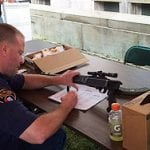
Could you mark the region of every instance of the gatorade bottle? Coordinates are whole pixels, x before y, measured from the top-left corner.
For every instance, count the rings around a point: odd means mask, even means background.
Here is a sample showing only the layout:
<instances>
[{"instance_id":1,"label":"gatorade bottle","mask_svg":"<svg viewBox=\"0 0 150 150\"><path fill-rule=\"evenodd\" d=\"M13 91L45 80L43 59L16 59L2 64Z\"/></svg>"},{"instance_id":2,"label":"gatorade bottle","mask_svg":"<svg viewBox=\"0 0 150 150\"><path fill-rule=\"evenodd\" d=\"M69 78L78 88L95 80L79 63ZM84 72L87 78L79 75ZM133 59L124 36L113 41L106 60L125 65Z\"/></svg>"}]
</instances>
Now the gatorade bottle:
<instances>
[{"instance_id":1,"label":"gatorade bottle","mask_svg":"<svg viewBox=\"0 0 150 150\"><path fill-rule=\"evenodd\" d=\"M109 122L110 130L110 135L109 135L111 140L116 141L121 141L123 140L122 131L122 112L120 108L120 104L118 103L113 103L111 106L111 110L109 114L109 120L108 118Z\"/></svg>"}]
</instances>

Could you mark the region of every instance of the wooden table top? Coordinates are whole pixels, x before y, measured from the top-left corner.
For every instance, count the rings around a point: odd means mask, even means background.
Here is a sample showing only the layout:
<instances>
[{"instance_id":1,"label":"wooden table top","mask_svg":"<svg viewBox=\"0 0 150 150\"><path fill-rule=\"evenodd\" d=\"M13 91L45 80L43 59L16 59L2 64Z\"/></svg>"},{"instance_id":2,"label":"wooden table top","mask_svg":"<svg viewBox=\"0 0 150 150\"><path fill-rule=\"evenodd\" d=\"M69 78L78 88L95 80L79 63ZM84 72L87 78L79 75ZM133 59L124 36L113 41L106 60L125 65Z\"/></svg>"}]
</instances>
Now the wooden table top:
<instances>
[{"instance_id":1,"label":"wooden table top","mask_svg":"<svg viewBox=\"0 0 150 150\"><path fill-rule=\"evenodd\" d=\"M91 139L102 145L106 148L112 150L121 150L123 149L122 144L122 142L112 142L109 137L108 116L106 109L108 105L108 103L106 99L89 110L84 112L79 110L74 109L70 114L64 123L64 124L81 133ZM139 88L146 87L150 88L150 71L142 69L137 68L119 63L103 59L95 56L85 55L89 60L88 64L75 68L76 70L80 71L81 74L84 75L89 71L97 71L101 70L105 72L118 73L118 77L117 80L119 80L123 83L122 87L135 88ZM61 87L57 86L58 87L54 86L50 87L38 90L32 90L32 92L26 91L20 91L19 96L26 100L30 102L47 112L50 112L54 110L59 104L49 100L48 97L61 89ZM117 97L117 101L122 104L134 98L134 96L124 96L118 95Z\"/></svg>"},{"instance_id":2,"label":"wooden table top","mask_svg":"<svg viewBox=\"0 0 150 150\"><path fill-rule=\"evenodd\" d=\"M64 124L80 132L95 141L101 144L105 147L109 149L115 150L119 150L123 149L122 146L122 142L112 142L109 138L108 118L108 114L106 110L108 104L107 100L105 100L100 103L89 110L85 112L77 110L73 110L69 116L68 117ZM124 87L138 88L145 87L149 87L150 89L150 81L149 79L150 75L150 71L137 68L125 65L100 58L91 56L90 55L86 55L86 56L89 60L88 64L84 66L80 67L77 67L76 70L80 71L81 74L86 74L88 70L89 71L95 71L102 70L106 72L115 72L119 75L117 79L121 81L122 82ZM26 91L22 91L18 94L26 100L34 104L40 108L47 112L49 112L55 109L58 105L58 104L54 102L49 100L48 97L61 89L58 85L58 87L53 86L44 89L36 90L31 91L33 92ZM134 98L133 96L117 96L117 101L122 104Z\"/></svg>"}]
</instances>

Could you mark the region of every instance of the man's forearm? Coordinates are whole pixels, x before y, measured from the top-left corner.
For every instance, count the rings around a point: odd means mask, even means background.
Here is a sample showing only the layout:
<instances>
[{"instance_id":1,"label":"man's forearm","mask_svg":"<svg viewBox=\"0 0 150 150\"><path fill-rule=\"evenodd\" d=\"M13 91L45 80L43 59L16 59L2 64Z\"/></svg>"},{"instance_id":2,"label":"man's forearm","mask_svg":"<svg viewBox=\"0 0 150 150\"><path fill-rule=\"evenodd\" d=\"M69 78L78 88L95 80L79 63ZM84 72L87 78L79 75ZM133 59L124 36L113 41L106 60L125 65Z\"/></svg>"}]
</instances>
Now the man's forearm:
<instances>
[{"instance_id":1,"label":"man's forearm","mask_svg":"<svg viewBox=\"0 0 150 150\"><path fill-rule=\"evenodd\" d=\"M27 89L34 89L41 88L46 86L55 85L66 85L71 86L77 89L78 89L77 85L75 83L74 84L72 80L74 76L79 75L79 72L71 71L73 70L69 70L64 73L60 75L56 76L48 76L44 75L32 74L25 74L24 76L25 78L24 87L22 88Z\"/></svg>"},{"instance_id":2,"label":"man's forearm","mask_svg":"<svg viewBox=\"0 0 150 150\"><path fill-rule=\"evenodd\" d=\"M27 89L36 89L44 87L51 85L57 85L61 84L62 80L61 82L61 77L59 76L54 76L50 77L52 76L39 75L33 74L34 75L30 74L26 74L28 75L24 75L25 79L24 87L22 88Z\"/></svg>"},{"instance_id":3,"label":"man's forearm","mask_svg":"<svg viewBox=\"0 0 150 150\"><path fill-rule=\"evenodd\" d=\"M60 127L72 109L73 108L67 108L67 110L64 106L63 108L60 104L60 107L56 110L53 112L46 114L42 115L33 122L24 132L24 133L21 134L20 138L30 143L35 144L40 144L42 143L56 132Z\"/></svg>"},{"instance_id":4,"label":"man's forearm","mask_svg":"<svg viewBox=\"0 0 150 150\"><path fill-rule=\"evenodd\" d=\"M44 115L42 115L33 122L21 135L20 138L30 143L35 144L40 144L44 142L58 130L68 115L75 106L78 100L77 95L74 91L71 91L69 92L61 98L61 103L59 106L55 111L48 113Z\"/></svg>"}]
</instances>

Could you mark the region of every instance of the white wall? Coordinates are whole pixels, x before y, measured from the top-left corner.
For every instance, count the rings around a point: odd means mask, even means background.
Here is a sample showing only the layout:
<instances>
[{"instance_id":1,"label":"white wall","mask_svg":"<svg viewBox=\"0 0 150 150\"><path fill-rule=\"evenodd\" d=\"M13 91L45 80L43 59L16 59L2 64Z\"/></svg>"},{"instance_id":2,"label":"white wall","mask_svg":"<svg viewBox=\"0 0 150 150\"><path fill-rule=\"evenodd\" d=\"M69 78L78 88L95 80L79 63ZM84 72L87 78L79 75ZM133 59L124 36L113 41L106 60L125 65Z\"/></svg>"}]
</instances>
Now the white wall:
<instances>
[{"instance_id":1,"label":"white wall","mask_svg":"<svg viewBox=\"0 0 150 150\"><path fill-rule=\"evenodd\" d=\"M3 10L2 15L3 13L3 19L5 23L8 23L14 26L18 29L23 33L25 37L25 41L31 40L32 39L31 24L31 19L30 12L29 3L6 3L6 1L3 5Z\"/></svg>"}]
</instances>

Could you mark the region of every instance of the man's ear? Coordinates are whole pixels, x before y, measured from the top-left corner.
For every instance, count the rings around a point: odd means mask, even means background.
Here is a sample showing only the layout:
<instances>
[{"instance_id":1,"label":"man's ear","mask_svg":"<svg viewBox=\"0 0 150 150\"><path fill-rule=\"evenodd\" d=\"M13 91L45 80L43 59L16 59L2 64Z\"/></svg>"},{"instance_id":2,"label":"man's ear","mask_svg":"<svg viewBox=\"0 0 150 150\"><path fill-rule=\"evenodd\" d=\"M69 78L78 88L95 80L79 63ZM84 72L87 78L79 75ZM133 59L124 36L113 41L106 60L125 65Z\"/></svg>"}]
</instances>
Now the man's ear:
<instances>
[{"instance_id":1,"label":"man's ear","mask_svg":"<svg viewBox=\"0 0 150 150\"><path fill-rule=\"evenodd\" d=\"M0 42L0 54L4 56L6 56L7 50L7 43L6 42L2 42L1 44Z\"/></svg>"}]
</instances>

